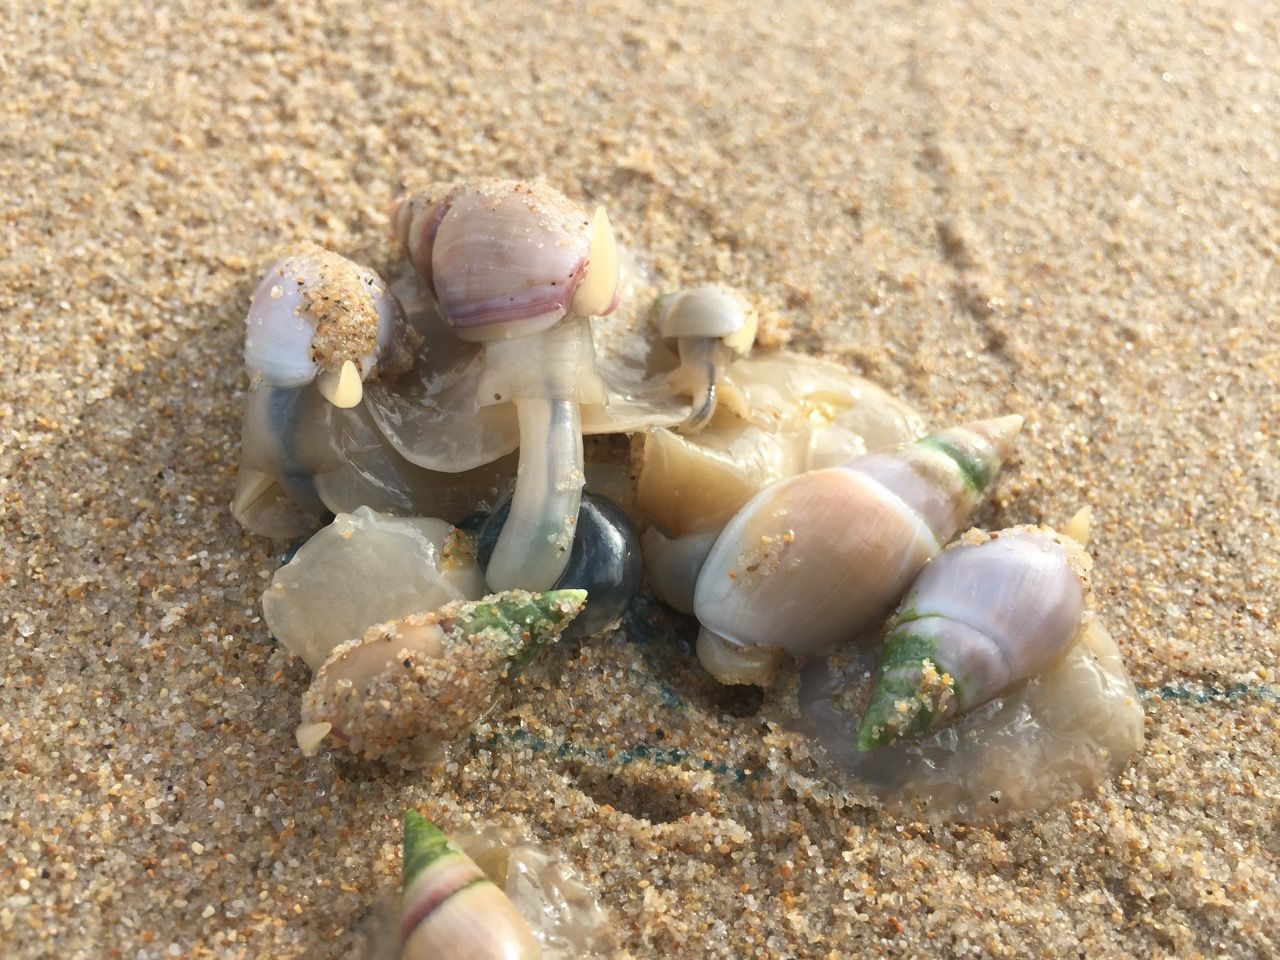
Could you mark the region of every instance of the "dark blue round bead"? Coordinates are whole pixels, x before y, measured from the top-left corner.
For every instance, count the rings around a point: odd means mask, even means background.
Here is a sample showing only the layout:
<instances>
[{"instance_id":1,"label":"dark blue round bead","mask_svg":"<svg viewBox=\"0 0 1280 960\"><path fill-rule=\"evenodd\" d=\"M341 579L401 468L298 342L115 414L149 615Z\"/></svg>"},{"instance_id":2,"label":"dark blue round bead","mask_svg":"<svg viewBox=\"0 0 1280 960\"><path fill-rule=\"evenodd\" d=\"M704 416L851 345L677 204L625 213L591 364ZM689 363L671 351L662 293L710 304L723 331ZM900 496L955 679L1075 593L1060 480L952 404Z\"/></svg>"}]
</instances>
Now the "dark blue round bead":
<instances>
[{"instance_id":1,"label":"dark blue round bead","mask_svg":"<svg viewBox=\"0 0 1280 960\"><path fill-rule=\"evenodd\" d=\"M643 563L638 539L624 511L613 501L603 496L584 494L578 517L574 542L566 569L555 585L555 589L585 589L589 595L585 611L570 624L564 636L580 638L598 633L622 617L639 587L643 576ZM509 496L486 521L477 538L477 562L482 573L486 570L499 534L511 508Z\"/></svg>"}]
</instances>

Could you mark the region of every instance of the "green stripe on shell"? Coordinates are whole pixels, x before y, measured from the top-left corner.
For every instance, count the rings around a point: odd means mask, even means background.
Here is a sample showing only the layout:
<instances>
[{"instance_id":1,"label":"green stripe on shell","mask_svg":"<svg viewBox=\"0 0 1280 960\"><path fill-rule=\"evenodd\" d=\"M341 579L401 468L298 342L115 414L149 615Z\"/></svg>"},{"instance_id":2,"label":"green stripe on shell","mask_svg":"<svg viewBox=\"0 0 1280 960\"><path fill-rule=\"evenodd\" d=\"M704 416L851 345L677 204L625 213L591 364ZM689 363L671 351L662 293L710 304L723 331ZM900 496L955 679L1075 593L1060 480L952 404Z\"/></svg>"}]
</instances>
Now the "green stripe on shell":
<instances>
[{"instance_id":1,"label":"green stripe on shell","mask_svg":"<svg viewBox=\"0 0 1280 960\"><path fill-rule=\"evenodd\" d=\"M432 823L412 809L405 811L403 823L402 891L407 891L419 874L442 856L451 852L456 853L461 852L460 848Z\"/></svg>"},{"instance_id":2,"label":"green stripe on shell","mask_svg":"<svg viewBox=\"0 0 1280 960\"><path fill-rule=\"evenodd\" d=\"M584 590L559 590L529 595L523 600L514 600L512 594L503 595L501 600L484 599L468 605L464 613L451 621L461 629L462 639L469 640L489 630L509 639L512 658L505 673L509 680L518 676L550 640L556 637L572 616L566 615L570 608L580 608L587 598Z\"/></svg>"},{"instance_id":3,"label":"green stripe on shell","mask_svg":"<svg viewBox=\"0 0 1280 960\"><path fill-rule=\"evenodd\" d=\"M890 639L886 646L858 732L857 741L859 750L868 751L932 729L950 712L961 698L961 690L956 680L937 665L935 640L905 631Z\"/></svg>"},{"instance_id":4,"label":"green stripe on shell","mask_svg":"<svg viewBox=\"0 0 1280 960\"><path fill-rule=\"evenodd\" d=\"M991 481L993 472L981 458L946 440L942 434L925 437L918 441L918 445L939 451L954 461L967 488L972 491L979 492L984 491Z\"/></svg>"}]
</instances>

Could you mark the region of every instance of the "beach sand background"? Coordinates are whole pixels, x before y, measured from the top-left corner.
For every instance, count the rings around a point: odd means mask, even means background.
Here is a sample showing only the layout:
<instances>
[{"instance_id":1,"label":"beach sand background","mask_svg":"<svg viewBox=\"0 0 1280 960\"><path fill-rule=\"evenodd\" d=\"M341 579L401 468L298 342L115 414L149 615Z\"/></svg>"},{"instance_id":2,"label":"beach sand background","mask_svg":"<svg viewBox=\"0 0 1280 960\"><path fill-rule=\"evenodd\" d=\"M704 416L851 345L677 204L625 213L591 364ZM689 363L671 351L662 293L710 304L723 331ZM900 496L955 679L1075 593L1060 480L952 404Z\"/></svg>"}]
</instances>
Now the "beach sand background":
<instances>
[{"instance_id":1,"label":"beach sand background","mask_svg":"<svg viewBox=\"0 0 1280 960\"><path fill-rule=\"evenodd\" d=\"M412 804L451 830L488 822L520 825L568 855L614 916L625 949L635 957L1274 956L1280 942L1277 607L1280 584L1280 336L1280 25L1264 3L1061 3L590 3L60 4L6 3L0 51L0 538L0 939L5 957L347 957L361 917L396 882L399 813ZM288 243L305 238L380 267L392 259L383 208L407 185L480 176L542 177L582 201L606 203L622 239L663 286L723 279L758 300L776 337L840 360L917 405L934 425L1014 411L1029 419L984 523L1060 522L1086 502L1094 507L1097 602L1147 700L1146 749L1100 794L1020 824L936 827L845 801L788 775L791 739L767 729L749 694L721 692L683 664L688 653L644 610L621 637L553 653L552 680L501 712L437 780L363 766L336 754L305 761L291 735L308 671L272 644L257 603L283 547L242 533L228 513L240 440L242 316L259 272Z\"/></svg>"}]
</instances>

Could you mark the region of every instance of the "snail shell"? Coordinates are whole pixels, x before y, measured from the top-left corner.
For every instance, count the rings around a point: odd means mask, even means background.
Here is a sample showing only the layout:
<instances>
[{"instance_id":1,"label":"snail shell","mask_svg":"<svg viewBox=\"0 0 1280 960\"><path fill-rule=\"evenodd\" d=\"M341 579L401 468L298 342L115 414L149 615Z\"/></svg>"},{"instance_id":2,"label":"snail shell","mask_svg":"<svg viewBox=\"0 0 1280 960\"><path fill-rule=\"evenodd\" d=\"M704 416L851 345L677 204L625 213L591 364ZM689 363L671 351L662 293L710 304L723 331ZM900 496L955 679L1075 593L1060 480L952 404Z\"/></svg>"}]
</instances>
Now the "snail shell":
<instances>
[{"instance_id":1,"label":"snail shell","mask_svg":"<svg viewBox=\"0 0 1280 960\"><path fill-rule=\"evenodd\" d=\"M727 286L716 284L683 290L659 298L655 305L658 329L661 336L668 339L693 338L715 339L725 344L736 355L746 354L754 343L758 327L758 317L756 311L743 297Z\"/></svg>"},{"instance_id":2,"label":"snail shell","mask_svg":"<svg viewBox=\"0 0 1280 960\"><path fill-rule=\"evenodd\" d=\"M418 194L401 201L392 213L394 231L418 271L433 289L444 318L458 336L468 340L489 340L519 337L550 328L571 312L582 316L607 314L616 308L619 272L616 244L603 207L590 219L578 206L545 184L487 180L453 186L436 199L430 194Z\"/></svg>"},{"instance_id":3,"label":"snail shell","mask_svg":"<svg viewBox=\"0 0 1280 960\"><path fill-rule=\"evenodd\" d=\"M918 573L967 518L1006 457L1023 418L1015 415L973 423L932 435L893 452L866 454L833 468L817 470L774 483L757 494L727 523L703 565L695 590L695 614L704 627L728 641L745 646L776 646L802 656L825 652L880 622Z\"/></svg>"},{"instance_id":4,"label":"snail shell","mask_svg":"<svg viewBox=\"0 0 1280 960\"><path fill-rule=\"evenodd\" d=\"M410 809L404 816L404 843L402 877L401 960L431 960L438 957L453 960L536 960L541 953L530 927L507 896L463 850L426 819Z\"/></svg>"},{"instance_id":5,"label":"snail shell","mask_svg":"<svg viewBox=\"0 0 1280 960\"><path fill-rule=\"evenodd\" d=\"M1042 671L1061 655L1077 632L1084 610L1091 561L1079 544L1044 527L1017 527L988 535L974 530L931 561L913 584L894 617L858 736L859 749L868 750L925 733L992 699L1019 682Z\"/></svg>"},{"instance_id":6,"label":"snail shell","mask_svg":"<svg viewBox=\"0 0 1280 960\"><path fill-rule=\"evenodd\" d=\"M244 358L248 371L273 388L299 388L315 381L328 400L341 407L352 407L361 400L361 383L381 365L402 365L407 358L405 317L399 303L376 272L314 245L307 245L281 259L267 271L257 289L247 314Z\"/></svg>"},{"instance_id":7,"label":"snail shell","mask_svg":"<svg viewBox=\"0 0 1280 960\"><path fill-rule=\"evenodd\" d=\"M362 637L337 646L316 674L302 702L302 720L297 736L304 753L313 753L323 737L332 734L354 753L370 758L392 756L408 767L431 760L440 746L467 730L493 707L499 695L546 644L554 641L586 604L585 590L560 590L538 594L516 591L492 595L481 600L449 603L435 612L417 614L371 627Z\"/></svg>"}]
</instances>

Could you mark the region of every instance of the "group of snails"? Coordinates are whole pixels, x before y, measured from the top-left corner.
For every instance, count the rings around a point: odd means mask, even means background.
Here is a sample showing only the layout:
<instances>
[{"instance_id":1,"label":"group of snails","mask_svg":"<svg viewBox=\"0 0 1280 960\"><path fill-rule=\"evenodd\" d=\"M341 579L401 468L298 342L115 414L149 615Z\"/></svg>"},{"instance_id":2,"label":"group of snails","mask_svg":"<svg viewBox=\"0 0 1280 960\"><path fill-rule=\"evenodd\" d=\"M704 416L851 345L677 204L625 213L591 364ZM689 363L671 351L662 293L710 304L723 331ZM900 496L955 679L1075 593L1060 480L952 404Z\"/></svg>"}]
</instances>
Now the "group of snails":
<instances>
[{"instance_id":1,"label":"group of snails","mask_svg":"<svg viewBox=\"0 0 1280 960\"><path fill-rule=\"evenodd\" d=\"M264 593L264 614L275 636L315 670L297 739L309 755L327 738L362 756L422 766L483 716L540 648L566 632L585 638L616 625L646 575L656 596L698 620L697 658L717 680L791 691L796 722L844 769L872 786L929 799L943 794L908 771L967 784L947 801L960 809L1005 792L1025 809L1110 777L1141 745L1142 713L1114 646L1088 609L1090 565L1084 514L1061 533L1037 525L959 535L1012 448L1023 418L1006 415L928 434L912 408L833 363L780 351L753 355L757 316L745 297L719 284L663 295L633 323L605 321L622 303L624 260L603 207L591 215L542 184L485 180L412 195L393 207L392 226L407 265L394 282L317 246L298 249L267 270L246 318L245 362L251 377L234 514L248 530L283 539L312 535ZM537 956L537 939L526 930L502 934L504 946L461 952L478 913L461 902L491 896L445 837L411 817L406 826L405 960L423 956L429 916L458 956ZM583 436L630 435L629 461L588 462ZM986 755L1000 757L995 778L976 776Z\"/></svg>"}]
</instances>

